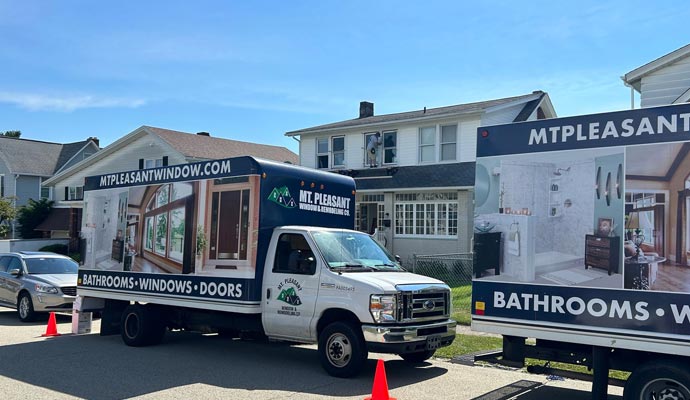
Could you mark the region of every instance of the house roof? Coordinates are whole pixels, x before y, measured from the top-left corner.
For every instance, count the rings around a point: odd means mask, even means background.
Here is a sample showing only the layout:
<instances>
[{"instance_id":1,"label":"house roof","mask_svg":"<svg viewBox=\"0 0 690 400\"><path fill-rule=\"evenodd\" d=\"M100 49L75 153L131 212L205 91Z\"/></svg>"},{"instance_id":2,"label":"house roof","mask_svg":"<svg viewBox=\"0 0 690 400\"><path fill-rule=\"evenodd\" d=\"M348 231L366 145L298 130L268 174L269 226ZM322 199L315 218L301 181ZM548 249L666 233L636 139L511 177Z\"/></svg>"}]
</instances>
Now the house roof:
<instances>
[{"instance_id":1,"label":"house roof","mask_svg":"<svg viewBox=\"0 0 690 400\"><path fill-rule=\"evenodd\" d=\"M155 127L145 126L145 129L161 138L165 141L173 148L188 158L201 159L217 159L248 155L283 162L298 163L298 155L284 147L278 146L254 143L187 133L183 132L159 128Z\"/></svg>"},{"instance_id":2,"label":"house roof","mask_svg":"<svg viewBox=\"0 0 690 400\"><path fill-rule=\"evenodd\" d=\"M87 145L90 139L78 142L64 144L3 136L0 135L0 158L4 160L11 173L23 175L47 176L51 176L57 171L80 150Z\"/></svg>"},{"instance_id":3,"label":"house roof","mask_svg":"<svg viewBox=\"0 0 690 400\"><path fill-rule=\"evenodd\" d=\"M227 158L248 155L281 162L289 162L293 164L298 164L298 155L284 147L246 142L194 134L149 126L142 126L115 141L94 155L79 163L59 172L54 176L43 183L48 186L53 185L57 182L76 173L127 146L145 135L150 135L161 141L173 151L177 152L189 161L195 161Z\"/></svg>"},{"instance_id":4,"label":"house roof","mask_svg":"<svg viewBox=\"0 0 690 400\"><path fill-rule=\"evenodd\" d=\"M409 120L425 119L468 114L484 112L493 107L504 106L513 103L535 100L535 97L540 98L546 94L541 91L536 91L530 94L491 100L434 108L425 109L391 114L377 115L369 117L352 119L288 132L284 135L293 136L327 130L332 130L377 124L388 123Z\"/></svg>"},{"instance_id":5,"label":"house roof","mask_svg":"<svg viewBox=\"0 0 690 400\"><path fill-rule=\"evenodd\" d=\"M69 227L70 215L70 208L52 208L49 213L45 220L38 225L34 230L41 231L67 231L71 228Z\"/></svg>"},{"instance_id":6,"label":"house roof","mask_svg":"<svg viewBox=\"0 0 690 400\"><path fill-rule=\"evenodd\" d=\"M461 163L446 163L430 165L403 166L399 167L352 170L339 171L340 173L352 175L356 182L357 190L407 189L418 188L449 188L470 187L474 185L475 173L475 162L463 162Z\"/></svg>"},{"instance_id":7,"label":"house roof","mask_svg":"<svg viewBox=\"0 0 690 400\"><path fill-rule=\"evenodd\" d=\"M680 60L686 57L690 56L690 43L672 52L662 56L625 74L622 78L625 83L634 87L639 92L641 88L641 79L645 76Z\"/></svg>"}]
</instances>

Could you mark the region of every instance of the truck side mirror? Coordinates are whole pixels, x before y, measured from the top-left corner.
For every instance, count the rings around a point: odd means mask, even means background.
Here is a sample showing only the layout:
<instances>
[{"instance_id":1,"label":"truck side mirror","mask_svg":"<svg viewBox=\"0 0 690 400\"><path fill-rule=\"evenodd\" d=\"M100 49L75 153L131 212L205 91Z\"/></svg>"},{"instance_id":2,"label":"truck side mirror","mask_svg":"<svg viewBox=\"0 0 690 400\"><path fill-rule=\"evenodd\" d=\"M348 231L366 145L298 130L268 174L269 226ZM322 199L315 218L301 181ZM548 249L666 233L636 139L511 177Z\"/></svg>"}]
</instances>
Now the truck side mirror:
<instances>
[{"instance_id":1,"label":"truck side mirror","mask_svg":"<svg viewBox=\"0 0 690 400\"><path fill-rule=\"evenodd\" d=\"M19 269L13 269L9 270L10 275L17 277L21 275L22 275L21 270Z\"/></svg>"}]
</instances>

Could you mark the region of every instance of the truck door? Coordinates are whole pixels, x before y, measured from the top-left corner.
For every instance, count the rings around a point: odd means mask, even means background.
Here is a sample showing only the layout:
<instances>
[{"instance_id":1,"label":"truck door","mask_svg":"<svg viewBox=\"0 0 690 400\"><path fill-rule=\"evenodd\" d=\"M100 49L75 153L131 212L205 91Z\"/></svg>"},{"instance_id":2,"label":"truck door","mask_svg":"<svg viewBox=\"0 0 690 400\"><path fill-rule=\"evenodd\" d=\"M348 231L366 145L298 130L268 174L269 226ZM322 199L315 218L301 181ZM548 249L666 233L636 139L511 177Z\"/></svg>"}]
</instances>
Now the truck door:
<instances>
[{"instance_id":1,"label":"truck door","mask_svg":"<svg viewBox=\"0 0 690 400\"><path fill-rule=\"evenodd\" d=\"M320 273L319 262L310 239L302 233L281 233L277 240L274 257L268 256L267 260L273 259L272 269L267 267L264 275L262 320L267 336L301 339L313 339L316 334L309 329L314 315L319 286Z\"/></svg>"}]
</instances>

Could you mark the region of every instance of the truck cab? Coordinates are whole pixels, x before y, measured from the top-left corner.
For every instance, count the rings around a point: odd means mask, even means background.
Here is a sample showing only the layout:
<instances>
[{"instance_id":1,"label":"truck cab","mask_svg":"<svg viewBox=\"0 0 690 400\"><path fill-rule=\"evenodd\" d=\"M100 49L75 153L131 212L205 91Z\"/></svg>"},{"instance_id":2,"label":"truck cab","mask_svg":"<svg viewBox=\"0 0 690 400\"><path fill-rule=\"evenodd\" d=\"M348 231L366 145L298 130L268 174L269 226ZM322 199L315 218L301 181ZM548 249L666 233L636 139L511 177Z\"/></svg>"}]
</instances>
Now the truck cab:
<instances>
[{"instance_id":1,"label":"truck cab","mask_svg":"<svg viewBox=\"0 0 690 400\"><path fill-rule=\"evenodd\" d=\"M356 374L366 359L368 351L400 354L406 361L421 362L431 357L437 348L450 345L455 337L456 322L449 319L451 311L450 287L435 279L406 272L386 250L368 235L352 230L297 226L275 228L269 249L272 258L267 256L263 283L262 322L266 336L276 339L318 344L322 366L332 375L345 377Z\"/></svg>"}]
</instances>

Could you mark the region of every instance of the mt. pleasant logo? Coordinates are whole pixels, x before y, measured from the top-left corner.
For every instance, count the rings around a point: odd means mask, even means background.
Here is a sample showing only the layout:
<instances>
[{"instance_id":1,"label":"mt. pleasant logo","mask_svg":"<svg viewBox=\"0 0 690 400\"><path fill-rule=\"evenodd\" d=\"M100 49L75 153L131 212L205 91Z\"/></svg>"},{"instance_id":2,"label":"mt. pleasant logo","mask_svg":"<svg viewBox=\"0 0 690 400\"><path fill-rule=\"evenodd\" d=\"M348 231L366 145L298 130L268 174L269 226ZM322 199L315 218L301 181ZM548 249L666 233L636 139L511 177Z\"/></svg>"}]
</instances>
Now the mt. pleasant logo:
<instances>
[{"instance_id":1,"label":"mt. pleasant logo","mask_svg":"<svg viewBox=\"0 0 690 400\"><path fill-rule=\"evenodd\" d=\"M302 304L301 300L297 293L302 290L301 284L293 278L287 278L278 285L279 295L276 299L290 305L288 306L282 306L277 312L278 314L292 316L300 316L300 312L297 307Z\"/></svg>"},{"instance_id":2,"label":"mt. pleasant logo","mask_svg":"<svg viewBox=\"0 0 690 400\"><path fill-rule=\"evenodd\" d=\"M280 188L274 188L267 199L286 208L295 208L297 205L294 199L293 199L287 186L284 186Z\"/></svg>"}]
</instances>

